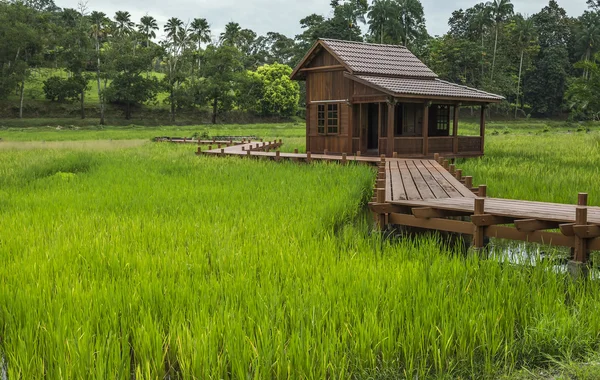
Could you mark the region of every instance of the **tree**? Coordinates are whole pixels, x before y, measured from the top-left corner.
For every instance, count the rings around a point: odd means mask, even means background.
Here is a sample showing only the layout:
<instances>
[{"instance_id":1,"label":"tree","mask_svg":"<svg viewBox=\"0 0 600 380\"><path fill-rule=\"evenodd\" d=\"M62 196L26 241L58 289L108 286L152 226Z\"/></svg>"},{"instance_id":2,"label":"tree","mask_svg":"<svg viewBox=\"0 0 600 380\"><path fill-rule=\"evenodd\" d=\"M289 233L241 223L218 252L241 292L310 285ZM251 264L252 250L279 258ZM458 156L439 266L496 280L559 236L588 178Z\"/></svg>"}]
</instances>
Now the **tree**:
<instances>
[{"instance_id":1,"label":"tree","mask_svg":"<svg viewBox=\"0 0 600 380\"><path fill-rule=\"evenodd\" d=\"M587 0L587 4L589 8L599 11L600 11L600 0Z\"/></svg>"},{"instance_id":2,"label":"tree","mask_svg":"<svg viewBox=\"0 0 600 380\"><path fill-rule=\"evenodd\" d=\"M212 110L212 124L216 123L218 114L222 111L230 110L235 100L234 91L244 74L241 54L237 48L226 44L219 46L209 45L205 50L203 63L201 73L204 78L195 85L195 95L198 103L203 104L210 103Z\"/></svg>"},{"instance_id":3,"label":"tree","mask_svg":"<svg viewBox=\"0 0 600 380\"><path fill-rule=\"evenodd\" d=\"M264 65L260 67L255 71L248 72L246 79L237 91L238 103L242 104L243 108L264 116L291 116L295 114L300 96L298 83L289 79L293 69L286 65L276 63L269 65Z\"/></svg>"},{"instance_id":4,"label":"tree","mask_svg":"<svg viewBox=\"0 0 600 380\"><path fill-rule=\"evenodd\" d=\"M114 18L116 25L116 33L119 35L128 34L133 31L134 23L131 19L130 13L126 11L116 11Z\"/></svg>"},{"instance_id":5,"label":"tree","mask_svg":"<svg viewBox=\"0 0 600 380\"><path fill-rule=\"evenodd\" d=\"M401 44L408 47L412 47L416 42L420 40L422 36L427 35L425 27L425 21L423 7L419 0L375 0L369 10L368 16L369 20L369 30L374 40L378 40L381 43Z\"/></svg>"},{"instance_id":6,"label":"tree","mask_svg":"<svg viewBox=\"0 0 600 380\"><path fill-rule=\"evenodd\" d=\"M156 19L153 17L148 15L144 15L146 16L141 17L140 22L137 26L138 27L138 31L143 37L144 35L146 47L149 45L151 39L156 38L156 33L155 31L159 30Z\"/></svg>"},{"instance_id":7,"label":"tree","mask_svg":"<svg viewBox=\"0 0 600 380\"><path fill-rule=\"evenodd\" d=\"M600 13L596 12L589 12L587 11L579 18L576 30L576 36L577 48L583 61L590 61L594 55L598 50L600 46ZM588 66L583 65L583 76L587 79L589 75Z\"/></svg>"},{"instance_id":8,"label":"tree","mask_svg":"<svg viewBox=\"0 0 600 380\"><path fill-rule=\"evenodd\" d=\"M242 37L241 34L242 28L238 23L234 22L229 22L225 27L225 31L220 34L219 43L230 46L239 46Z\"/></svg>"},{"instance_id":9,"label":"tree","mask_svg":"<svg viewBox=\"0 0 600 380\"><path fill-rule=\"evenodd\" d=\"M100 111L100 125L105 125L105 102L104 95L101 89L101 75L102 71L101 56L101 45L108 40L110 21L103 12L93 11L90 16L90 20L92 25L92 34L95 44L96 66L96 71L97 89ZM105 90L106 88L106 80L105 82Z\"/></svg>"},{"instance_id":10,"label":"tree","mask_svg":"<svg viewBox=\"0 0 600 380\"><path fill-rule=\"evenodd\" d=\"M571 67L567 45L570 40L570 22L564 9L560 7L555 0L550 0L548 5L538 13L532 16L537 32L540 49L534 61L534 68L525 78L524 82L525 96L532 109L533 114L543 116L550 116L559 113L562 107L568 77Z\"/></svg>"},{"instance_id":11,"label":"tree","mask_svg":"<svg viewBox=\"0 0 600 380\"><path fill-rule=\"evenodd\" d=\"M578 63L574 66L589 73L588 77L581 77L573 80L564 96L571 111L575 112L575 117L585 118L595 120L600 120L600 97L597 96L600 92L600 53L596 53L590 60L585 60Z\"/></svg>"},{"instance_id":12,"label":"tree","mask_svg":"<svg viewBox=\"0 0 600 380\"><path fill-rule=\"evenodd\" d=\"M491 73L491 79L493 82L496 59L498 40L499 30L501 23L514 13L514 9L513 4L511 4L510 0L494 0L486 5L491 9L490 14L494 22L495 32L495 39L494 46L493 59Z\"/></svg>"},{"instance_id":13,"label":"tree","mask_svg":"<svg viewBox=\"0 0 600 380\"><path fill-rule=\"evenodd\" d=\"M211 32L209 24L205 18L195 18L192 22L190 26L191 31L192 35L192 39L197 45L197 52L196 50L198 70L200 69L201 63L201 46L203 43L207 43L211 42Z\"/></svg>"},{"instance_id":14,"label":"tree","mask_svg":"<svg viewBox=\"0 0 600 380\"><path fill-rule=\"evenodd\" d=\"M155 99L159 88L158 80L153 77L144 77L141 75L158 55L160 52L156 46L152 45L148 47L140 47L133 55L133 47L136 43L135 36L126 34L122 34L116 36L111 39L111 43L106 46L107 65L106 69L109 75L112 80L104 95L108 101L117 104L121 104L125 106L125 115L126 119L130 119L132 114L132 107L136 106Z\"/></svg>"},{"instance_id":15,"label":"tree","mask_svg":"<svg viewBox=\"0 0 600 380\"><path fill-rule=\"evenodd\" d=\"M517 45L520 51L520 58L519 69L516 93L515 110L515 117L516 119L519 105L520 87L525 53L531 45L532 41L535 37L535 26L532 18L525 18L519 14L516 21L514 32L517 36Z\"/></svg>"},{"instance_id":16,"label":"tree","mask_svg":"<svg viewBox=\"0 0 600 380\"><path fill-rule=\"evenodd\" d=\"M483 2L467 10L465 17L468 21L470 26L469 27L470 32L476 34L481 40L481 55L480 59L481 69L481 78L482 82L485 74L485 59L486 55L485 44L485 36L486 32L493 24L493 19L491 15L491 8L486 6Z\"/></svg>"},{"instance_id":17,"label":"tree","mask_svg":"<svg viewBox=\"0 0 600 380\"><path fill-rule=\"evenodd\" d=\"M186 55L186 48L190 41L190 36L188 27L180 20L176 18L170 18L163 29L167 33L165 39L160 43L165 53L165 61L167 72L163 82L169 93L169 97L171 121L175 121L175 115L177 107L178 91L180 86L186 79L184 72L184 67Z\"/></svg>"}]
</instances>

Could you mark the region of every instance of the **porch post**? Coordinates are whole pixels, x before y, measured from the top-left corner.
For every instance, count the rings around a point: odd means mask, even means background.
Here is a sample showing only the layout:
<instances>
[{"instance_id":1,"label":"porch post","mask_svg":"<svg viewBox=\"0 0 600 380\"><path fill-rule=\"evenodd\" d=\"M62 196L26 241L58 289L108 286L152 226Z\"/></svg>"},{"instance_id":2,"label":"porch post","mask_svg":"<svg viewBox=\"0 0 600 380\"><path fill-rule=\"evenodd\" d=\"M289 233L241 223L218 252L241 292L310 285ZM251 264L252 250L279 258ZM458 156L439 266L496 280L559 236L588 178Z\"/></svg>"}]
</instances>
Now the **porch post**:
<instances>
[{"instance_id":1,"label":"porch post","mask_svg":"<svg viewBox=\"0 0 600 380\"><path fill-rule=\"evenodd\" d=\"M387 120L387 149L389 158L393 155L395 148L394 130L395 118L395 99L391 99L393 100L387 102L388 111Z\"/></svg>"},{"instance_id":2,"label":"porch post","mask_svg":"<svg viewBox=\"0 0 600 380\"><path fill-rule=\"evenodd\" d=\"M487 106L487 104L483 104L481 107L480 129L480 137L481 149L481 153L484 154L484 144L485 136L486 118L485 114Z\"/></svg>"},{"instance_id":3,"label":"porch post","mask_svg":"<svg viewBox=\"0 0 600 380\"><path fill-rule=\"evenodd\" d=\"M458 141L458 129L459 117L460 105L456 104L454 108L453 129L453 153L456 155L459 151L458 146L459 148Z\"/></svg>"},{"instance_id":4,"label":"porch post","mask_svg":"<svg viewBox=\"0 0 600 380\"><path fill-rule=\"evenodd\" d=\"M424 103L423 112L423 123L422 127L423 147L423 155L426 156L429 154L428 138L429 120L429 110L431 101L430 103L429 101Z\"/></svg>"}]
</instances>

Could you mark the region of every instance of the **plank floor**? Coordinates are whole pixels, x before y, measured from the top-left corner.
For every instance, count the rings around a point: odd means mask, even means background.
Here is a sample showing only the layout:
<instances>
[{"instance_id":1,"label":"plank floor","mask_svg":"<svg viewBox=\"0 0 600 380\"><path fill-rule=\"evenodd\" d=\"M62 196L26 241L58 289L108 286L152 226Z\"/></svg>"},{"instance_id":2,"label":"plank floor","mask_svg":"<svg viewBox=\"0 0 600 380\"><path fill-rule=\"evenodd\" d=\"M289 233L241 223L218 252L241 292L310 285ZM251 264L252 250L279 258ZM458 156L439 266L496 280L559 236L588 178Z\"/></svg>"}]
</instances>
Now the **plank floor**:
<instances>
[{"instance_id":1,"label":"plank floor","mask_svg":"<svg viewBox=\"0 0 600 380\"><path fill-rule=\"evenodd\" d=\"M386 174L389 179L386 183L386 201L390 202L410 200L427 200L457 198L465 198L472 199L476 196L438 163L434 160L420 159L389 159L386 165Z\"/></svg>"}]
</instances>

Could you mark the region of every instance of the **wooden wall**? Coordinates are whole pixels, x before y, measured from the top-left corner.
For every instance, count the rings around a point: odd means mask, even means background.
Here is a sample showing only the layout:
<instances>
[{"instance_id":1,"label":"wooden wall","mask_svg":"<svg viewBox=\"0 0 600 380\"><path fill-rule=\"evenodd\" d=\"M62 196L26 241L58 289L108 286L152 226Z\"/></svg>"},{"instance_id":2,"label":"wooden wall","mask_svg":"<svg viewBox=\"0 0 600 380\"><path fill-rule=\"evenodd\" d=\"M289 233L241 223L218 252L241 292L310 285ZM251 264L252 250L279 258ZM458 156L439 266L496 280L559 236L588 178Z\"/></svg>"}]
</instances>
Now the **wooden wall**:
<instances>
[{"instance_id":1,"label":"wooden wall","mask_svg":"<svg viewBox=\"0 0 600 380\"><path fill-rule=\"evenodd\" d=\"M321 153L326 150L332 153L352 153L352 108L349 104L352 95L354 82L344 77L344 69L324 69L324 71L315 70L306 73L307 109L307 151L314 153ZM339 131L338 135L318 135L317 130L317 105L329 100L338 105ZM330 53L323 49L307 66L313 68L337 65L341 64Z\"/></svg>"}]
</instances>

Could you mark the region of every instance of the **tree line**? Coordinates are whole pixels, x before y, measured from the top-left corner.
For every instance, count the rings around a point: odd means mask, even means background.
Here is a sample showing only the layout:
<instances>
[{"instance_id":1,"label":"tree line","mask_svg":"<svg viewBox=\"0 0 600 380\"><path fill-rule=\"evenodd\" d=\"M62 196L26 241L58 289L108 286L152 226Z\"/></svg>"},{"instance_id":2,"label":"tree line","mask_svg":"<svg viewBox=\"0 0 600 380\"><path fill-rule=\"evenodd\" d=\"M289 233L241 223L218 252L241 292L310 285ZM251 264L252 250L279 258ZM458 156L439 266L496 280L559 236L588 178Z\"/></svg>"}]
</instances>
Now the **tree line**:
<instances>
[{"instance_id":1,"label":"tree line","mask_svg":"<svg viewBox=\"0 0 600 380\"><path fill-rule=\"evenodd\" d=\"M442 36L432 36L427 32L423 7L419 0L332 0L330 16L311 14L300 20L301 34L291 37L273 31L261 36L235 22L229 22L219 36L212 35L210 23L204 17L186 21L172 17L161 30L154 16L145 15L136 23L127 11L120 11L111 16L88 9L86 3L80 3L77 9L60 9L50 0L0 1L0 98L17 97L22 117L26 83L37 69L63 69L69 76L52 76L43 83L45 97L54 102L80 102L81 117L85 118L85 97L91 80L97 86L101 124L107 103L122 105L127 119L137 106L156 102L158 93L166 93L165 103L169 105L171 120L175 120L179 111L191 109L209 109L215 123L219 114L234 108L264 116L292 116L304 102L303 85L289 80L291 71L318 38L325 38L405 45L445 80L504 95L507 100L495 109L508 115L552 117L567 111L574 119L600 119L600 103L597 96L600 91L600 0L587 0L588 10L576 18L568 17L565 10L552 0L535 15L516 14L511 0L495 0L454 11L448 20L449 31Z\"/></svg>"}]
</instances>

